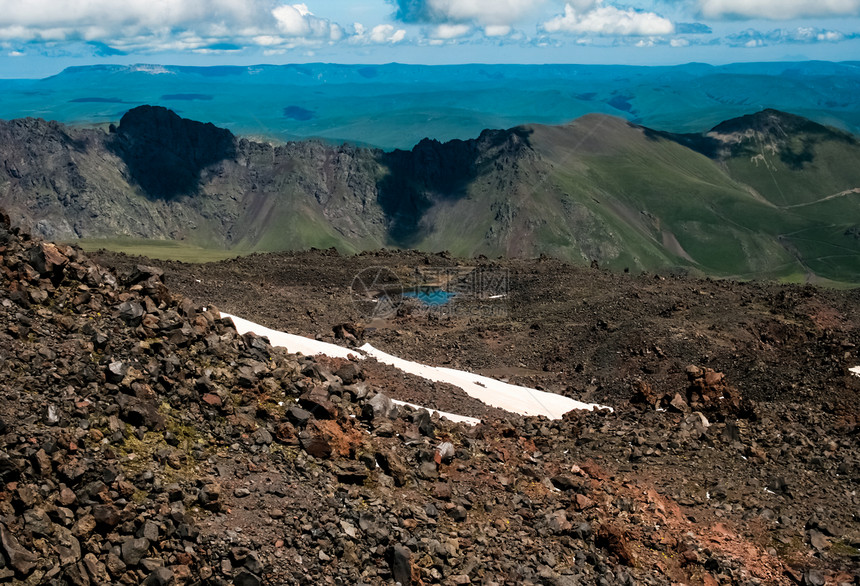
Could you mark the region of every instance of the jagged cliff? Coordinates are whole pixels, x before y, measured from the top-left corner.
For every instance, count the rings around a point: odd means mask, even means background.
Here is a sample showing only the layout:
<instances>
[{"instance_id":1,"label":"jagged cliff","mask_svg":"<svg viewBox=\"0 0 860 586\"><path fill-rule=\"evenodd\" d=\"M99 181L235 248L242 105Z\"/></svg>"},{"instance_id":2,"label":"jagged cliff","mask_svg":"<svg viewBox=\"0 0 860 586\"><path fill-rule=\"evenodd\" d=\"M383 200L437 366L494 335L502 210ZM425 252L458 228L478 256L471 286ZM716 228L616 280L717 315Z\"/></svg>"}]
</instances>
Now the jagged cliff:
<instances>
[{"instance_id":1,"label":"jagged cliff","mask_svg":"<svg viewBox=\"0 0 860 586\"><path fill-rule=\"evenodd\" d=\"M860 147L853 136L774 110L726 122L701 135L672 135L603 115L590 115L563 126L533 125L483 133L476 139L444 143L425 139L409 151L392 151L308 141L275 145L238 138L223 128L183 119L165 108L144 106L130 110L110 132L77 129L35 119L0 122L0 200L16 222L47 238L172 240L204 247L242 252L337 247L347 253L389 246L474 255L529 257L546 254L572 261L635 269L672 269L724 276L860 281L860 242L856 237L856 199L860 189Z\"/></svg>"}]
</instances>

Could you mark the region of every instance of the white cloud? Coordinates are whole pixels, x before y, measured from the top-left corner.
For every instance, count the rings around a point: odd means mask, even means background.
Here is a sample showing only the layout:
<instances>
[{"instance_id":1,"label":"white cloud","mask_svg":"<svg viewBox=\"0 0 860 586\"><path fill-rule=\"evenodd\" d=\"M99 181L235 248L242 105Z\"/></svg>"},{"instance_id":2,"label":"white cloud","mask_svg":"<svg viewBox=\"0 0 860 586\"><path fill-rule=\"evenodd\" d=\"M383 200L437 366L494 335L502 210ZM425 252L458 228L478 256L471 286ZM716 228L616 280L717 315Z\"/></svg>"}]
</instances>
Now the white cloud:
<instances>
[{"instance_id":1,"label":"white cloud","mask_svg":"<svg viewBox=\"0 0 860 586\"><path fill-rule=\"evenodd\" d=\"M10 57L22 57L26 55L24 52L18 51L12 51L8 53L9 58Z\"/></svg>"},{"instance_id":2,"label":"white cloud","mask_svg":"<svg viewBox=\"0 0 860 586\"><path fill-rule=\"evenodd\" d=\"M837 42L841 41L845 39L845 35L843 33L836 31L824 31L817 34L816 39L821 42Z\"/></svg>"},{"instance_id":3,"label":"white cloud","mask_svg":"<svg viewBox=\"0 0 860 586\"><path fill-rule=\"evenodd\" d=\"M306 4L295 4L293 5L282 5L273 9L272 13L277 23L278 28L286 37L303 38L330 38L338 41L343 35L341 27L325 19L317 17L311 13Z\"/></svg>"},{"instance_id":4,"label":"white cloud","mask_svg":"<svg viewBox=\"0 0 860 586\"><path fill-rule=\"evenodd\" d=\"M266 16L269 1L263 0L244 2L237 0L212 0L208 2L183 0L126 0L120 4L112 0L93 0L74 2L63 0L0 0L0 27L18 26L35 31L48 30L78 31L94 26L104 29L129 28L157 30L169 27L187 27L194 23L210 23L221 22L241 26L257 23Z\"/></svg>"},{"instance_id":5,"label":"white cloud","mask_svg":"<svg viewBox=\"0 0 860 586\"><path fill-rule=\"evenodd\" d=\"M428 4L436 12L443 15L448 20L459 22L475 22L482 25L509 25L517 22L542 3L542 0L428 0Z\"/></svg>"},{"instance_id":6,"label":"white cloud","mask_svg":"<svg viewBox=\"0 0 860 586\"><path fill-rule=\"evenodd\" d=\"M604 4L604 0L575 0L566 4L564 13L543 24L543 29L549 33L558 32L577 34L592 34L612 36L653 36L673 34L676 29L671 21L655 13L635 10L631 8L624 9Z\"/></svg>"},{"instance_id":7,"label":"white cloud","mask_svg":"<svg viewBox=\"0 0 860 586\"><path fill-rule=\"evenodd\" d=\"M750 18L760 18L776 20L784 20L802 17L819 17L860 15L860 0L703 0L699 0L700 9L703 15L710 18L729 18L733 17Z\"/></svg>"},{"instance_id":8,"label":"white cloud","mask_svg":"<svg viewBox=\"0 0 860 586\"><path fill-rule=\"evenodd\" d=\"M0 0L0 39L42 43L69 41L99 42L123 49L141 51L186 50L219 50L218 45L233 44L238 48L249 45L267 46L321 44L340 40L345 34L338 24L314 15L305 4L286 4L278 0L126 0L119 2L112 0Z\"/></svg>"},{"instance_id":9,"label":"white cloud","mask_svg":"<svg viewBox=\"0 0 860 586\"><path fill-rule=\"evenodd\" d=\"M450 39L459 38L465 36L471 32L472 28L469 24L441 24L434 28L431 32L430 36L436 39Z\"/></svg>"},{"instance_id":10,"label":"white cloud","mask_svg":"<svg viewBox=\"0 0 860 586\"><path fill-rule=\"evenodd\" d=\"M353 44L396 44L402 42L406 37L406 30L402 29L397 29L393 26L388 24L381 24L374 27L368 32L367 28L361 23L353 23L354 34L349 38L349 42Z\"/></svg>"},{"instance_id":11,"label":"white cloud","mask_svg":"<svg viewBox=\"0 0 860 586\"><path fill-rule=\"evenodd\" d=\"M510 34L512 29L510 25L489 25L484 28L485 35L489 37L497 37L506 36Z\"/></svg>"},{"instance_id":12,"label":"white cloud","mask_svg":"<svg viewBox=\"0 0 860 586\"><path fill-rule=\"evenodd\" d=\"M670 46L675 48L686 47L690 45L689 40L682 38L670 39Z\"/></svg>"},{"instance_id":13,"label":"white cloud","mask_svg":"<svg viewBox=\"0 0 860 586\"><path fill-rule=\"evenodd\" d=\"M776 29L769 31L761 31L753 29L749 29L728 35L723 39L724 43L730 46L751 48L782 44L799 44L836 43L860 36L854 33L848 34L837 31L805 26L789 29Z\"/></svg>"},{"instance_id":14,"label":"white cloud","mask_svg":"<svg viewBox=\"0 0 860 586\"><path fill-rule=\"evenodd\" d=\"M260 35L252 38L252 42L259 46L277 46L286 43L286 38L274 35Z\"/></svg>"},{"instance_id":15,"label":"white cloud","mask_svg":"<svg viewBox=\"0 0 860 586\"><path fill-rule=\"evenodd\" d=\"M370 39L373 43L382 44L388 43L395 44L403 41L406 35L406 31L403 29L397 29L393 26L388 24L382 24L374 27L370 34Z\"/></svg>"}]
</instances>

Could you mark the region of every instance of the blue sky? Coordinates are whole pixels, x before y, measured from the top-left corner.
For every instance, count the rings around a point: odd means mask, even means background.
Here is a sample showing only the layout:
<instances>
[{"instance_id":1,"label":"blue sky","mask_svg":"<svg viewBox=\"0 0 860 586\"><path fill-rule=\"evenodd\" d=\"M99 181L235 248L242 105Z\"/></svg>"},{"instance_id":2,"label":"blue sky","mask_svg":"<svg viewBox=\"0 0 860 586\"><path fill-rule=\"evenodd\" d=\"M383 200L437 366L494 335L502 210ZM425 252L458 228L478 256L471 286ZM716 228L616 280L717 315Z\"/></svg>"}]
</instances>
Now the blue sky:
<instances>
[{"instance_id":1,"label":"blue sky","mask_svg":"<svg viewBox=\"0 0 860 586\"><path fill-rule=\"evenodd\" d=\"M0 0L0 78L49 76L68 66L101 63L148 63L196 65L319 62L358 63L576 63L673 64L697 61L717 64L730 62L819 59L838 61L860 59L860 0L307 0L303 3L259 0Z\"/></svg>"}]
</instances>

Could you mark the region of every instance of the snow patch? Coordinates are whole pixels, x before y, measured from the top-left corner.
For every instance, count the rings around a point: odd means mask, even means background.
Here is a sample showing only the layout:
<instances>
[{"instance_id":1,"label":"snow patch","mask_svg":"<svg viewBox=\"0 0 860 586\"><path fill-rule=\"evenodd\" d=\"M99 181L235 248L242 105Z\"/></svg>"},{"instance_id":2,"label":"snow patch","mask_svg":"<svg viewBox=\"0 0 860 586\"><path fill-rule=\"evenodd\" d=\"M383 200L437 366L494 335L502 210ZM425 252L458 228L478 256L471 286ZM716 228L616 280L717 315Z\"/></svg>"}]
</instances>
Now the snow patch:
<instances>
[{"instance_id":1,"label":"snow patch","mask_svg":"<svg viewBox=\"0 0 860 586\"><path fill-rule=\"evenodd\" d=\"M856 376L860 377L860 366L856 366L858 367L851 368L850 371L851 372Z\"/></svg>"},{"instance_id":2,"label":"snow patch","mask_svg":"<svg viewBox=\"0 0 860 586\"><path fill-rule=\"evenodd\" d=\"M233 315L222 313L222 318L231 318L237 330L241 334L252 332L259 336L266 336L272 345L282 347L291 353L298 353L308 356L324 355L331 357L348 359L350 355L356 356L356 352L340 346L313 340L308 338L271 329Z\"/></svg>"},{"instance_id":3,"label":"snow patch","mask_svg":"<svg viewBox=\"0 0 860 586\"><path fill-rule=\"evenodd\" d=\"M556 394L514 385L471 373L447 368L430 366L402 359L378 350L368 343L359 349L380 362L394 366L403 371L432 381L452 384L461 388L471 397L479 400L490 406L527 416L544 416L550 419L561 419L564 413L575 410L610 409L597 404L588 404Z\"/></svg>"},{"instance_id":4,"label":"snow patch","mask_svg":"<svg viewBox=\"0 0 860 586\"><path fill-rule=\"evenodd\" d=\"M403 371L432 381L452 384L462 389L470 396L490 406L526 416L544 416L550 419L561 419L564 414L572 410L612 409L605 406L580 402L561 395L509 384L490 378L463 371L426 365L393 356L366 344L357 351L268 328L239 317L224 313L222 317L231 319L240 334L252 332L259 336L266 336L272 345L282 347L291 353L300 353L307 356L323 355L342 359L371 357L376 358L379 362L393 366ZM454 421L476 424L481 420L471 417L441 412L440 415ZM395 403L434 412L435 410L402 402Z\"/></svg>"}]
</instances>

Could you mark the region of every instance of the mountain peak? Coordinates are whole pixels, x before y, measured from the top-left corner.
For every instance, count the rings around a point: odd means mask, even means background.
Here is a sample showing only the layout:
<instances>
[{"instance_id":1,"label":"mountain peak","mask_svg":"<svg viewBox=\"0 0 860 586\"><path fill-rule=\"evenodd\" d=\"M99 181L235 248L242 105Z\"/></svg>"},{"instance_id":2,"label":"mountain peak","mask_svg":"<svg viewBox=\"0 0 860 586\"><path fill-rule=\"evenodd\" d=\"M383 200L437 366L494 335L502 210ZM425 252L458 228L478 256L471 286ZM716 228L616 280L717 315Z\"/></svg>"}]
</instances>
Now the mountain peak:
<instances>
[{"instance_id":1,"label":"mountain peak","mask_svg":"<svg viewBox=\"0 0 860 586\"><path fill-rule=\"evenodd\" d=\"M117 153L125 160L136 182L152 198L170 198L195 192L202 169L223 160L235 156L235 136L228 130L219 128L210 123L203 123L183 118L165 107L145 105L129 110L122 118L116 132Z\"/></svg>"},{"instance_id":2,"label":"mountain peak","mask_svg":"<svg viewBox=\"0 0 860 586\"><path fill-rule=\"evenodd\" d=\"M712 128L710 132L723 135L728 134L754 132L771 136L783 136L799 132L831 133L833 131L827 127L797 115L774 109L766 109L759 112L725 121Z\"/></svg>"}]
</instances>

